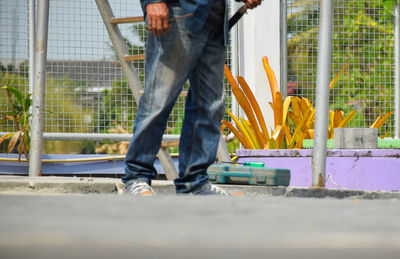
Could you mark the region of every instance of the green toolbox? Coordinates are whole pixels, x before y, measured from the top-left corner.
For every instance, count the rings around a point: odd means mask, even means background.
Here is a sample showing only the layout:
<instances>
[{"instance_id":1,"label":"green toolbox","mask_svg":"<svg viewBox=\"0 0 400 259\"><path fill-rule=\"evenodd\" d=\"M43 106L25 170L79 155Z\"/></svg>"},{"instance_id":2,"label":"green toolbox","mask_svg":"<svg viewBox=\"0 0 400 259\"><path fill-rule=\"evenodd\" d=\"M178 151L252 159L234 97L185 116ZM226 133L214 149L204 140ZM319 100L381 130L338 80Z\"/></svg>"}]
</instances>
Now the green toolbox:
<instances>
[{"instance_id":1,"label":"green toolbox","mask_svg":"<svg viewBox=\"0 0 400 259\"><path fill-rule=\"evenodd\" d=\"M288 186L290 182L290 170L288 169L273 168L263 167L241 166L229 165L217 164L213 164L208 168L207 172L211 183L223 184L240 184L255 185L278 186Z\"/></svg>"}]
</instances>

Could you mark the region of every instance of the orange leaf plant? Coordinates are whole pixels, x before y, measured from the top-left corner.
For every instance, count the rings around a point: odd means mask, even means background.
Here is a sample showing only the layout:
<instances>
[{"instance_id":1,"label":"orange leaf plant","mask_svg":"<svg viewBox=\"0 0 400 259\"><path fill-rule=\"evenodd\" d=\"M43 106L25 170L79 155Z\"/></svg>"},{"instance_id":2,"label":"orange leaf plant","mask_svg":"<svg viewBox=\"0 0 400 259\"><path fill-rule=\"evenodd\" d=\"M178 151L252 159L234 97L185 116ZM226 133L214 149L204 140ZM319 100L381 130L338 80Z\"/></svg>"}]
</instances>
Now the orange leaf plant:
<instances>
[{"instance_id":1,"label":"orange leaf plant","mask_svg":"<svg viewBox=\"0 0 400 259\"><path fill-rule=\"evenodd\" d=\"M315 109L310 101L306 97L289 96L284 99L279 91L279 89L275 75L269 64L267 57L262 58L264 68L267 75L272 96L272 102L269 103L273 111L274 117L274 127L270 127L270 132L269 132L259 105L255 97L247 83L243 77L237 75L237 82L226 65L225 68L225 75L232 88L232 92L243 110L248 119L238 118L227 110L228 115L232 118L233 122L222 121L221 131L226 129L234 134L243 146L247 149L262 149L303 148L303 139L313 139L314 131ZM345 116L343 111L337 110L335 111L329 110L329 117L328 138L333 139L334 128L342 127L346 127L356 114L356 111L352 111ZM392 111L379 116L370 128L380 128L393 113ZM348 66L347 63L340 72L332 81L329 86L330 90Z\"/></svg>"}]
</instances>

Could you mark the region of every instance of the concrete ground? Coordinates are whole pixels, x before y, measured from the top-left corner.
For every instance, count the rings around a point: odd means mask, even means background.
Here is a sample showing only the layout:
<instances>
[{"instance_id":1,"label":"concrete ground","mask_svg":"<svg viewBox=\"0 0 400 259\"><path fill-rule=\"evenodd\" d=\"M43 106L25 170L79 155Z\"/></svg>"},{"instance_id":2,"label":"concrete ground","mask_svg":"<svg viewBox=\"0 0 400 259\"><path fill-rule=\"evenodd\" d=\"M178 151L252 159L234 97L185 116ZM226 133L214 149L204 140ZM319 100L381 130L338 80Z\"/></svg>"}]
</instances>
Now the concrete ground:
<instances>
[{"instance_id":1,"label":"concrete ground","mask_svg":"<svg viewBox=\"0 0 400 259\"><path fill-rule=\"evenodd\" d=\"M1 258L252 258L399 258L400 250L400 201L396 199L375 200L353 199L334 199L330 198L318 199L263 196L241 197L203 197L164 195L153 197L134 198L126 195L100 194L83 195L79 194L4 194L0 195L0 244Z\"/></svg>"},{"instance_id":2,"label":"concrete ground","mask_svg":"<svg viewBox=\"0 0 400 259\"><path fill-rule=\"evenodd\" d=\"M126 195L118 195L121 186L118 179L95 179L9 178L0 177L0 258L224 258L400 258L400 200L397 193L325 190L281 187L257 187L230 186L229 191L241 190L247 195L243 197L201 197L173 195L173 187L170 182L156 182L154 186L159 193L157 197L134 198Z\"/></svg>"}]
</instances>

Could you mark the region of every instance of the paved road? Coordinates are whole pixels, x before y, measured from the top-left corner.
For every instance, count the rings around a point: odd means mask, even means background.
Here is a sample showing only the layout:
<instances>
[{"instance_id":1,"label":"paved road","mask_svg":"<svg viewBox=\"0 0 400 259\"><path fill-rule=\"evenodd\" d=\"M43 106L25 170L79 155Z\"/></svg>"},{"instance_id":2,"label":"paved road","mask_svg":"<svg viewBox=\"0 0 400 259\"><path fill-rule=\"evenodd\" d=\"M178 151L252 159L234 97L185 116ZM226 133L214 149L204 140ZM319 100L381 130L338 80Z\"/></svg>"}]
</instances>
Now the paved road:
<instances>
[{"instance_id":1,"label":"paved road","mask_svg":"<svg viewBox=\"0 0 400 259\"><path fill-rule=\"evenodd\" d=\"M336 258L400 258L400 200L309 199L276 197L198 197L164 196L134 199L128 196L108 195L30 195L0 194L0 258L175 258Z\"/></svg>"}]
</instances>

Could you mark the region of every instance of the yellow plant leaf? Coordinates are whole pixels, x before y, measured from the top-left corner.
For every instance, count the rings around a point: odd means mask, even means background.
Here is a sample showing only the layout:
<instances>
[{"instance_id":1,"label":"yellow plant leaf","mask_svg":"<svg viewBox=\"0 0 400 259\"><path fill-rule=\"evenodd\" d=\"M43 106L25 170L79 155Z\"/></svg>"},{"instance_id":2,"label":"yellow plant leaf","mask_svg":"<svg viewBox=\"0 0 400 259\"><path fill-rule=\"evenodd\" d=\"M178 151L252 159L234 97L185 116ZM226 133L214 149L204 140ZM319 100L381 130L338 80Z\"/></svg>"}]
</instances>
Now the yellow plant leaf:
<instances>
[{"instance_id":1,"label":"yellow plant leaf","mask_svg":"<svg viewBox=\"0 0 400 259\"><path fill-rule=\"evenodd\" d=\"M294 115L300 119L303 117L300 109L299 102L300 98L296 97L293 97L292 100L292 108Z\"/></svg>"},{"instance_id":2,"label":"yellow plant leaf","mask_svg":"<svg viewBox=\"0 0 400 259\"><path fill-rule=\"evenodd\" d=\"M328 134L328 139L329 139L333 138L334 130L334 117L335 113L331 110L329 110L329 117Z\"/></svg>"},{"instance_id":3,"label":"yellow plant leaf","mask_svg":"<svg viewBox=\"0 0 400 259\"><path fill-rule=\"evenodd\" d=\"M382 137L381 135L380 139L384 139L386 137L390 134L390 131L386 132Z\"/></svg>"},{"instance_id":4,"label":"yellow plant leaf","mask_svg":"<svg viewBox=\"0 0 400 259\"><path fill-rule=\"evenodd\" d=\"M287 119L290 106L292 98L293 97L290 96L286 97L284 102L283 105L283 121L282 119L283 124L281 125L285 126L286 124Z\"/></svg>"},{"instance_id":5,"label":"yellow plant leaf","mask_svg":"<svg viewBox=\"0 0 400 259\"><path fill-rule=\"evenodd\" d=\"M280 92L276 92L274 107L274 113L275 129L278 125L282 125L283 117L283 101L282 96Z\"/></svg>"},{"instance_id":6,"label":"yellow plant leaf","mask_svg":"<svg viewBox=\"0 0 400 259\"><path fill-rule=\"evenodd\" d=\"M270 149L277 149L277 144L276 142L272 137L268 143L267 148Z\"/></svg>"},{"instance_id":7,"label":"yellow plant leaf","mask_svg":"<svg viewBox=\"0 0 400 259\"><path fill-rule=\"evenodd\" d=\"M308 107L311 107L307 105L307 102L302 99L299 99L299 102L298 102L301 113L302 114L303 114L307 111Z\"/></svg>"},{"instance_id":8,"label":"yellow plant leaf","mask_svg":"<svg viewBox=\"0 0 400 259\"><path fill-rule=\"evenodd\" d=\"M311 103L307 98L303 97L302 96L302 100L307 104L307 108L308 107L312 106Z\"/></svg>"},{"instance_id":9,"label":"yellow plant leaf","mask_svg":"<svg viewBox=\"0 0 400 259\"><path fill-rule=\"evenodd\" d=\"M307 121L306 126L308 129L314 128L314 123L313 118L309 118L311 119Z\"/></svg>"},{"instance_id":10,"label":"yellow plant leaf","mask_svg":"<svg viewBox=\"0 0 400 259\"><path fill-rule=\"evenodd\" d=\"M370 127L371 128L375 128L375 126L382 117L384 115L382 112L382 114L378 116L378 117Z\"/></svg>"},{"instance_id":11,"label":"yellow plant leaf","mask_svg":"<svg viewBox=\"0 0 400 259\"><path fill-rule=\"evenodd\" d=\"M292 136L289 129L288 125L284 125L284 129L286 141L287 144L290 143L290 142L292 138Z\"/></svg>"},{"instance_id":12,"label":"yellow plant leaf","mask_svg":"<svg viewBox=\"0 0 400 259\"><path fill-rule=\"evenodd\" d=\"M338 128L345 127L346 127L349 122L353 119L356 114L356 111L351 111L343 120L338 126Z\"/></svg>"},{"instance_id":13,"label":"yellow plant leaf","mask_svg":"<svg viewBox=\"0 0 400 259\"><path fill-rule=\"evenodd\" d=\"M270 86L271 92L271 94L273 98L273 103L275 103L275 93L279 91L277 81L274 73L269 64L268 59L268 58L264 56L262 59L265 71L266 71Z\"/></svg>"},{"instance_id":14,"label":"yellow plant leaf","mask_svg":"<svg viewBox=\"0 0 400 259\"><path fill-rule=\"evenodd\" d=\"M260 125L263 136L265 143L268 142L269 138L269 134L265 123L265 120L262 113L258 103L255 97L247 83L243 77L239 76L238 77L238 81L247 97L249 100L255 114L258 120L259 125Z\"/></svg>"},{"instance_id":15,"label":"yellow plant leaf","mask_svg":"<svg viewBox=\"0 0 400 259\"><path fill-rule=\"evenodd\" d=\"M334 114L334 120L333 122L334 128L337 128L343 120L343 112L339 110L336 110Z\"/></svg>"},{"instance_id":16,"label":"yellow plant leaf","mask_svg":"<svg viewBox=\"0 0 400 259\"><path fill-rule=\"evenodd\" d=\"M289 111L288 114L288 116L296 126L299 124L301 119L300 118L295 116L294 113Z\"/></svg>"},{"instance_id":17,"label":"yellow plant leaf","mask_svg":"<svg viewBox=\"0 0 400 259\"><path fill-rule=\"evenodd\" d=\"M8 134L4 134L0 139L0 144L5 140L13 136L15 134L13 133L6 133Z\"/></svg>"},{"instance_id":18,"label":"yellow plant leaf","mask_svg":"<svg viewBox=\"0 0 400 259\"><path fill-rule=\"evenodd\" d=\"M241 144L247 149L251 149L252 148L251 146L239 131L234 127L233 123L226 121L223 120L222 122L223 124L224 125L231 130L231 131L238 139Z\"/></svg>"},{"instance_id":19,"label":"yellow plant leaf","mask_svg":"<svg viewBox=\"0 0 400 259\"><path fill-rule=\"evenodd\" d=\"M24 136L25 147L28 152L29 152L30 148L30 138L28 133L26 132L28 131L25 131Z\"/></svg>"},{"instance_id":20,"label":"yellow plant leaf","mask_svg":"<svg viewBox=\"0 0 400 259\"><path fill-rule=\"evenodd\" d=\"M243 136L250 145L252 149L256 149L256 147L252 140L251 141L251 137L248 135L246 130L242 124L236 117L236 116L232 114L229 110L226 110L226 111L234 121L238 130L240 131Z\"/></svg>"},{"instance_id":21,"label":"yellow plant leaf","mask_svg":"<svg viewBox=\"0 0 400 259\"><path fill-rule=\"evenodd\" d=\"M295 148L296 149L301 149L303 146L303 141L308 133L307 132L303 132L300 138L297 142Z\"/></svg>"},{"instance_id":22,"label":"yellow plant leaf","mask_svg":"<svg viewBox=\"0 0 400 259\"><path fill-rule=\"evenodd\" d=\"M250 137L255 146L256 149L260 149L264 147L264 144L258 142L253 128L248 121L240 117L239 116L239 120L243 123L242 124L247 132L247 133Z\"/></svg>"},{"instance_id":23,"label":"yellow plant leaf","mask_svg":"<svg viewBox=\"0 0 400 259\"><path fill-rule=\"evenodd\" d=\"M222 124L220 128L221 133L223 133L223 132L227 127L227 125L226 124ZM222 120L221 123L223 122Z\"/></svg>"},{"instance_id":24,"label":"yellow plant leaf","mask_svg":"<svg viewBox=\"0 0 400 259\"><path fill-rule=\"evenodd\" d=\"M274 104L272 102L268 102L273 112L274 108Z\"/></svg>"},{"instance_id":25,"label":"yellow plant leaf","mask_svg":"<svg viewBox=\"0 0 400 259\"><path fill-rule=\"evenodd\" d=\"M18 157L18 161L20 161L22 155L25 151L25 148L23 135L20 135L19 140L19 145L17 146L17 150L19 155Z\"/></svg>"},{"instance_id":26,"label":"yellow plant leaf","mask_svg":"<svg viewBox=\"0 0 400 259\"><path fill-rule=\"evenodd\" d=\"M312 129L314 128L315 117L313 115L306 123L307 128ZM315 114L315 108L311 106L310 106L312 113Z\"/></svg>"},{"instance_id":27,"label":"yellow plant leaf","mask_svg":"<svg viewBox=\"0 0 400 259\"><path fill-rule=\"evenodd\" d=\"M310 137L310 139L314 139L314 129L308 129L308 134Z\"/></svg>"},{"instance_id":28,"label":"yellow plant leaf","mask_svg":"<svg viewBox=\"0 0 400 259\"><path fill-rule=\"evenodd\" d=\"M17 142L22 131L17 131L12 137L10 141L8 146L8 150L7 153L10 153L14 148Z\"/></svg>"},{"instance_id":29,"label":"yellow plant leaf","mask_svg":"<svg viewBox=\"0 0 400 259\"><path fill-rule=\"evenodd\" d=\"M291 140L288 146L288 148L292 148L295 147L295 141L298 141L301 137L301 133L302 135L304 131L309 130L305 127L304 127L306 123L314 114L315 110L313 111L312 107L309 107L309 108L303 117L298 125L296 125L296 128Z\"/></svg>"},{"instance_id":30,"label":"yellow plant leaf","mask_svg":"<svg viewBox=\"0 0 400 259\"><path fill-rule=\"evenodd\" d=\"M232 92L235 96L239 104L245 113L252 126L254 126L254 130L258 141L260 144L261 142L263 147L264 146L264 142L263 137L259 128L257 122L250 104L247 98L233 77L233 76L227 66L225 64L225 75L231 85L232 91Z\"/></svg>"},{"instance_id":31,"label":"yellow plant leaf","mask_svg":"<svg viewBox=\"0 0 400 259\"><path fill-rule=\"evenodd\" d=\"M330 84L329 89L331 90L338 79L347 67L348 67L349 63L347 62L342 69L338 75L334 78Z\"/></svg>"},{"instance_id":32,"label":"yellow plant leaf","mask_svg":"<svg viewBox=\"0 0 400 259\"><path fill-rule=\"evenodd\" d=\"M280 134L282 130L282 126L280 125L278 125L275 130L272 136L272 138L274 138L276 140Z\"/></svg>"},{"instance_id":33,"label":"yellow plant leaf","mask_svg":"<svg viewBox=\"0 0 400 259\"><path fill-rule=\"evenodd\" d=\"M275 142L276 148L280 149L283 148L284 130L282 126L283 125L278 125L276 128L272 137L273 138Z\"/></svg>"},{"instance_id":34,"label":"yellow plant leaf","mask_svg":"<svg viewBox=\"0 0 400 259\"><path fill-rule=\"evenodd\" d=\"M394 112L392 111L387 113L375 124L374 128L378 128L379 129L386 121Z\"/></svg>"}]
</instances>

